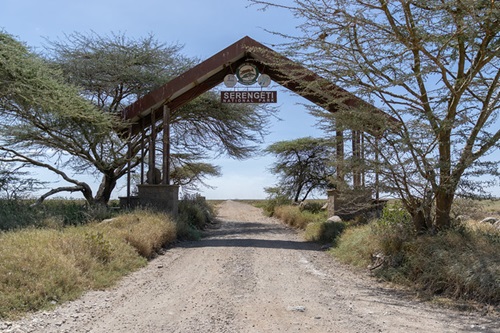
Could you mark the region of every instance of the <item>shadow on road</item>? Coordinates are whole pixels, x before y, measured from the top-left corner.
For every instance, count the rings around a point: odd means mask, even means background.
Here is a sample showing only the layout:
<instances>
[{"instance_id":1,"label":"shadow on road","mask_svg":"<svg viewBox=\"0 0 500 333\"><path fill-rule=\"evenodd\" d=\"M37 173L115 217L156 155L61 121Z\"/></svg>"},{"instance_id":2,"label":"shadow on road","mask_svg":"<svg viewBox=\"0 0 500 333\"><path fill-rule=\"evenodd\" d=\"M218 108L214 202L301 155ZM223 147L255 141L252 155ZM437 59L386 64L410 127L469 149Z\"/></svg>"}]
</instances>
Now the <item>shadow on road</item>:
<instances>
[{"instance_id":1,"label":"shadow on road","mask_svg":"<svg viewBox=\"0 0 500 333\"><path fill-rule=\"evenodd\" d=\"M203 240L192 242L185 242L178 245L180 247L191 248L214 247L235 247L258 248L281 249L316 251L320 250L320 246L314 243L308 242L290 240L272 239L280 235L293 234L292 230L283 225L257 222L242 222L220 221L205 231ZM255 238L261 236L263 238Z\"/></svg>"},{"instance_id":2,"label":"shadow on road","mask_svg":"<svg viewBox=\"0 0 500 333\"><path fill-rule=\"evenodd\" d=\"M185 242L181 243L176 247L193 248L216 247L236 247L257 248L280 249L302 250L313 251L319 251L319 246L313 243L293 241L275 240L270 240L247 238L205 238L200 241L192 242Z\"/></svg>"},{"instance_id":3,"label":"shadow on road","mask_svg":"<svg viewBox=\"0 0 500 333\"><path fill-rule=\"evenodd\" d=\"M277 225L263 223L257 222L224 222L220 222L208 229L204 233L204 237L216 237L232 235L240 235L275 234L288 234L292 232L291 230L282 225L277 224Z\"/></svg>"}]
</instances>

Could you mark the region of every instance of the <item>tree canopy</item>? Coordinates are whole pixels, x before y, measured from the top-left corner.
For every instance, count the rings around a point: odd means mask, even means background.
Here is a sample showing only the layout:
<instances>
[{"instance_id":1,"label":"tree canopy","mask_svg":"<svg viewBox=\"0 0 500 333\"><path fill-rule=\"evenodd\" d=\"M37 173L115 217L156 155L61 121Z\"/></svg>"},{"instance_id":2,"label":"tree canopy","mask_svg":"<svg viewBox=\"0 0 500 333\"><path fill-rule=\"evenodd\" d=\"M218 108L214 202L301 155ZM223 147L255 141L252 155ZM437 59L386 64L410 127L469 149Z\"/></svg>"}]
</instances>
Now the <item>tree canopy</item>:
<instances>
[{"instance_id":1,"label":"tree canopy","mask_svg":"<svg viewBox=\"0 0 500 333\"><path fill-rule=\"evenodd\" d=\"M76 87L66 84L60 71L54 69L43 59L33 53L24 45L6 33L0 32L0 115L3 119L0 124L1 152L0 161L8 163L16 163L20 165L29 165L47 168L73 185L64 189L68 191L80 191L89 201L92 197L90 187L85 183L73 178L59 167L70 163L62 159L62 147L73 156L82 156L93 148L86 145L88 137L98 137L110 131L113 123L109 116L101 112L88 101L80 96ZM46 160L49 155L54 159L55 164Z\"/></svg>"},{"instance_id":2,"label":"tree canopy","mask_svg":"<svg viewBox=\"0 0 500 333\"><path fill-rule=\"evenodd\" d=\"M299 36L286 36L289 42L283 47L295 58L332 81L376 105L401 122L397 128L392 127L376 139L368 140L377 151L382 163L378 165L387 191L398 195L414 219L415 225L419 230L446 228L450 226L450 209L456 195L478 193L479 183L469 176L491 174L498 177L498 160L487 160L487 155L499 147L500 133L498 119L500 103L500 5L499 1L469 0L450 0L430 1L408 0L389 1L381 0L330 0L324 1L306 0L283 4L251 0L255 4L265 7L276 6L292 11L301 22ZM359 110L345 110L334 115L336 123L361 128L374 123L383 124L383 120Z\"/></svg>"}]
</instances>

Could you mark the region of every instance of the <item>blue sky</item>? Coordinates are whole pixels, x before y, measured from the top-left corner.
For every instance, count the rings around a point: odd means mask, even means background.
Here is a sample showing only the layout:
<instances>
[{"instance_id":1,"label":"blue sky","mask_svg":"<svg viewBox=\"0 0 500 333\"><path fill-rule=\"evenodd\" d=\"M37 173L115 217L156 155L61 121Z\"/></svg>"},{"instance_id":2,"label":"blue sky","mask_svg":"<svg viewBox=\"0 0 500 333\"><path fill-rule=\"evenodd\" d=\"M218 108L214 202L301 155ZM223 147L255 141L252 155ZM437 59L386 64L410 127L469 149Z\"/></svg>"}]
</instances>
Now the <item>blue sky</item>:
<instances>
[{"instance_id":1,"label":"blue sky","mask_svg":"<svg viewBox=\"0 0 500 333\"><path fill-rule=\"evenodd\" d=\"M153 33L159 41L167 43L179 43L184 45L183 53L188 56L205 59L247 35L266 45L280 44L283 40L265 30L292 33L299 22L284 10L270 9L261 12L257 6L251 6L247 0L145 0L141 1L121 0L99 0L74 1L48 0L0 0L0 28L36 49L41 47L45 38L53 40L73 32L87 32L94 31L98 34L107 34L111 32L123 32L133 38ZM240 162L229 159L218 159L210 162L222 166L223 177L209 179L207 183L217 188L214 189L202 189L201 193L210 199L251 199L266 198L263 188L274 185L277 179L267 171L275 159L271 156L262 156ZM322 134L314 128L316 120L308 114L304 107L298 104L306 101L278 87L278 105L280 109L279 117L284 120L273 123L264 146L280 140L287 140L307 136L318 136ZM114 193L114 197L127 193L121 184ZM44 171L39 176L50 178ZM92 188L97 190L97 181Z\"/></svg>"}]
</instances>

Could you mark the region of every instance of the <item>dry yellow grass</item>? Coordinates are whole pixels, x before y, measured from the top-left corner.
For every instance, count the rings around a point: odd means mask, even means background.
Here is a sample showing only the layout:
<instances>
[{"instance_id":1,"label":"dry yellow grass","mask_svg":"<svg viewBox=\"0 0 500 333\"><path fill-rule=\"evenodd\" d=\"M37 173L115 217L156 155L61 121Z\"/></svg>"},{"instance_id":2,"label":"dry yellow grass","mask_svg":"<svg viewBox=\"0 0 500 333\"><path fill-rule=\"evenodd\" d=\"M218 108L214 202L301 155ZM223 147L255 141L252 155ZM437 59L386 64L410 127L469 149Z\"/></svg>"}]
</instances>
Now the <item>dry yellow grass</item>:
<instances>
[{"instance_id":1,"label":"dry yellow grass","mask_svg":"<svg viewBox=\"0 0 500 333\"><path fill-rule=\"evenodd\" d=\"M327 220L326 212L312 213L308 211L301 211L299 206L294 206L287 205L283 206L276 206L274 209L274 214L273 216L279 219L285 223L295 228L301 229L305 229L308 224L314 222L323 222Z\"/></svg>"},{"instance_id":2,"label":"dry yellow grass","mask_svg":"<svg viewBox=\"0 0 500 333\"><path fill-rule=\"evenodd\" d=\"M108 232L114 233L123 239L137 250L140 255L147 258L151 258L158 250L166 244L173 242L176 238L176 225L168 215L144 210L145 211L136 211L120 216L100 225L98 228Z\"/></svg>"},{"instance_id":3,"label":"dry yellow grass","mask_svg":"<svg viewBox=\"0 0 500 333\"><path fill-rule=\"evenodd\" d=\"M137 212L117 217L111 222L90 224L85 226L54 229L32 229L0 233L0 318L15 318L27 312L43 309L77 297L85 290L105 288L112 285L122 276L145 265L146 259L151 257L162 247L176 238L176 225L167 215L145 212Z\"/></svg>"}]
</instances>

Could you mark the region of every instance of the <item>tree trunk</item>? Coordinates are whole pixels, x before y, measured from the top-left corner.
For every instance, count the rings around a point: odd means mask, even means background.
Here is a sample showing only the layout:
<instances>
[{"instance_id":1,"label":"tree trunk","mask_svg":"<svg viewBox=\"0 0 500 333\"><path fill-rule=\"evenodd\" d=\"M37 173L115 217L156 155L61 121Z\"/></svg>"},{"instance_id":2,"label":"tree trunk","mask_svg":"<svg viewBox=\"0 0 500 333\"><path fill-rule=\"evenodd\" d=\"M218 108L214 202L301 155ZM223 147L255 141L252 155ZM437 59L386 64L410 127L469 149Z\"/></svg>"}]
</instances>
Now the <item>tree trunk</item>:
<instances>
[{"instance_id":1,"label":"tree trunk","mask_svg":"<svg viewBox=\"0 0 500 333\"><path fill-rule=\"evenodd\" d=\"M94 201L97 204L107 205L110 199L112 191L113 191L116 185L117 180L113 173L109 173L111 174L104 174L104 175L98 190Z\"/></svg>"},{"instance_id":2,"label":"tree trunk","mask_svg":"<svg viewBox=\"0 0 500 333\"><path fill-rule=\"evenodd\" d=\"M431 229L432 225L431 215L432 205L428 200L424 199L423 200L413 197L405 202L404 206L409 214L411 215L413 225L415 232L419 235L427 233Z\"/></svg>"},{"instance_id":3,"label":"tree trunk","mask_svg":"<svg viewBox=\"0 0 500 333\"><path fill-rule=\"evenodd\" d=\"M426 233L428 229L424 214L422 210L418 210L412 215L412 219L414 227L417 233L418 234L422 234Z\"/></svg>"},{"instance_id":4,"label":"tree trunk","mask_svg":"<svg viewBox=\"0 0 500 333\"><path fill-rule=\"evenodd\" d=\"M451 133L451 129L442 129L442 130L438 138L439 142L439 166L440 170L439 175L439 186L436 193L436 212L435 225L437 231L449 228L451 224L450 213L454 197L455 187L451 178L451 145L450 141Z\"/></svg>"},{"instance_id":5,"label":"tree trunk","mask_svg":"<svg viewBox=\"0 0 500 333\"><path fill-rule=\"evenodd\" d=\"M304 185L300 184L297 189L293 198L293 202L297 203L298 201L299 203L300 194L302 190L303 186Z\"/></svg>"},{"instance_id":6,"label":"tree trunk","mask_svg":"<svg viewBox=\"0 0 500 333\"><path fill-rule=\"evenodd\" d=\"M444 188L440 188L437 193L436 198L436 213L435 226L437 230L443 230L449 228L451 225L451 220L450 216L451 208L453 202L454 194Z\"/></svg>"},{"instance_id":7,"label":"tree trunk","mask_svg":"<svg viewBox=\"0 0 500 333\"><path fill-rule=\"evenodd\" d=\"M305 201L308 196L310 193L314 188L312 185L306 192L303 197L301 201Z\"/></svg>"}]
</instances>

